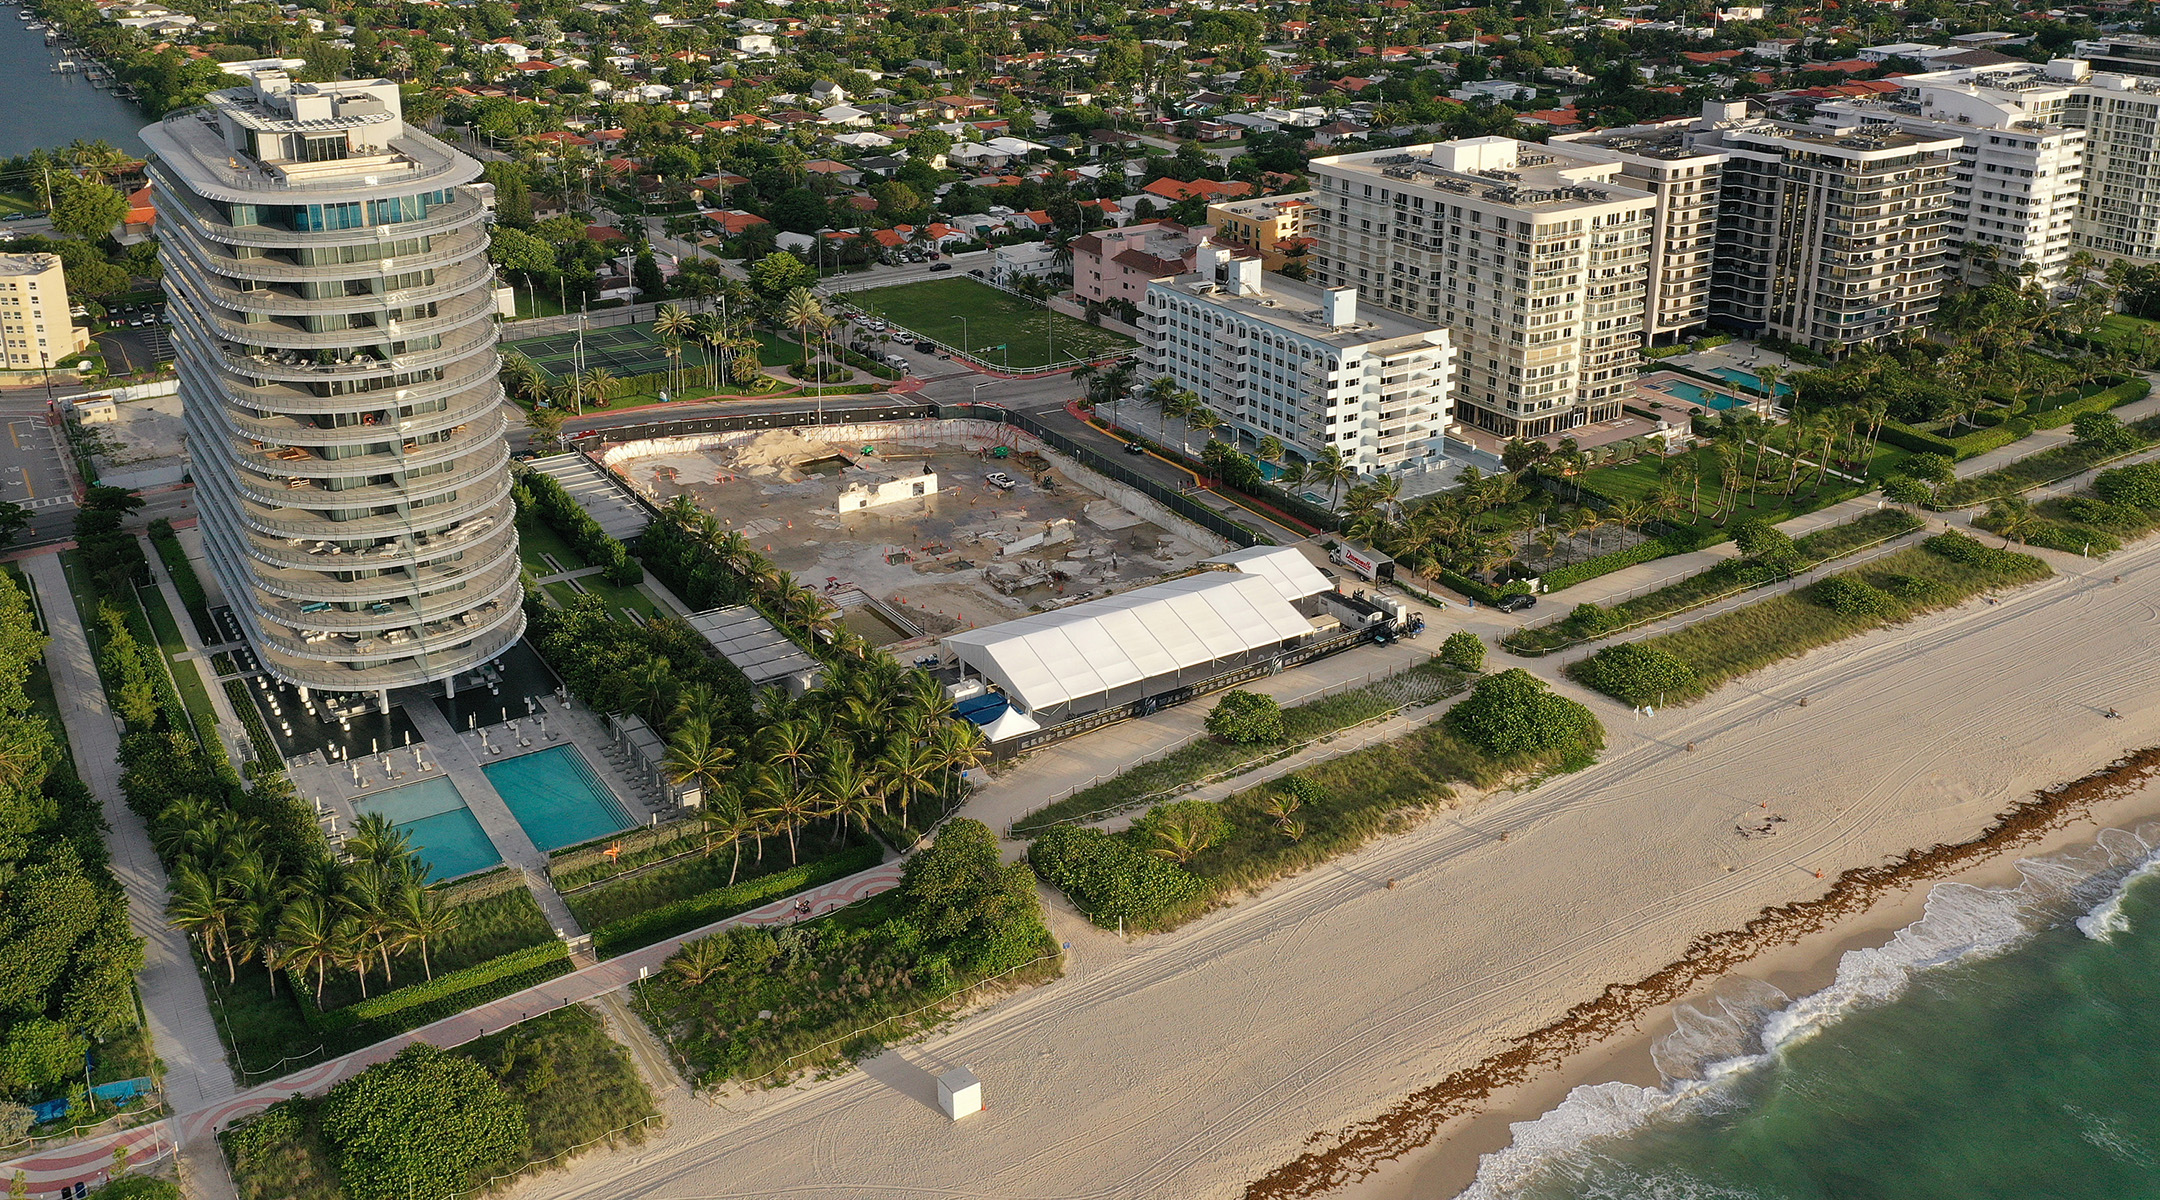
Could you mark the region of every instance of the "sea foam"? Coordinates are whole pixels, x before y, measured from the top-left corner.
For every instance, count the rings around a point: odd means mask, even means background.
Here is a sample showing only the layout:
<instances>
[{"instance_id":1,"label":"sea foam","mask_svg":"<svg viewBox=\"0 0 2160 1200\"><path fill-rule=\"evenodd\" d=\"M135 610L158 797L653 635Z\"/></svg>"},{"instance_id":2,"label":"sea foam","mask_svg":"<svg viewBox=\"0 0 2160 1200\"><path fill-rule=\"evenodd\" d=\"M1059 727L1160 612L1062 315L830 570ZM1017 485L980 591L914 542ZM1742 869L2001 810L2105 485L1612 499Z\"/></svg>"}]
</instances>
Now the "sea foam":
<instances>
[{"instance_id":1,"label":"sea foam","mask_svg":"<svg viewBox=\"0 0 2160 1200\"><path fill-rule=\"evenodd\" d=\"M2074 923L2086 936L2101 939L2128 927L2121 911L2123 895L2139 880L2160 870L2160 824L2135 830L2106 830L2089 847L2017 862L2020 884L1990 889L1948 881L1931 889L1921 919L1900 930L1883 946L1849 951L1840 958L1835 980L1822 990L1792 1001L1770 984L1735 976L1720 982L1709 993L1675 1006L1673 1029L1653 1043L1652 1058L1664 1080L1656 1088L1616 1082L1577 1086L1559 1105L1532 1121L1512 1124L1510 1145L1481 1157L1479 1174L1458 1200L1508 1200L1544 1173L1582 1161L1596 1140L1632 1133L1655 1120L1712 1110L1728 1099L1733 1081L1857 1008L1895 999L1919 973L1963 961L1999 955L2070 913L2082 913ZM1691 1181L1669 1180L1671 1196L1722 1196L1730 1193L1691 1191Z\"/></svg>"}]
</instances>

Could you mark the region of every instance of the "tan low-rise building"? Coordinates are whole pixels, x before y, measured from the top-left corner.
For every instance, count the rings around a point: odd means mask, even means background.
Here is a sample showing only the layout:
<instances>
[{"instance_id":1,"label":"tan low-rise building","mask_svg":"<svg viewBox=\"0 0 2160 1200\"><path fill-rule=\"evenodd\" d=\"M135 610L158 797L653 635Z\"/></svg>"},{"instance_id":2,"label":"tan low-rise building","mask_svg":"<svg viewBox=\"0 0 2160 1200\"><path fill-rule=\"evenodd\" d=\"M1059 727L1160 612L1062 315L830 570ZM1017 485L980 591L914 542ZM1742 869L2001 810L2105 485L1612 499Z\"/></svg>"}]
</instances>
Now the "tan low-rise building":
<instances>
[{"instance_id":1,"label":"tan low-rise building","mask_svg":"<svg viewBox=\"0 0 2160 1200\"><path fill-rule=\"evenodd\" d=\"M46 253L22 254L0 254L0 341L4 341L5 368L15 370L34 370L61 365L62 360L88 348L88 331L74 324L67 292L64 264L58 256Z\"/></svg>"},{"instance_id":2,"label":"tan low-rise building","mask_svg":"<svg viewBox=\"0 0 2160 1200\"><path fill-rule=\"evenodd\" d=\"M1305 233L1305 215L1312 205L1314 192L1299 193L1209 204L1207 211L1208 224L1215 228L1213 241L1258 253L1266 271L1279 271L1293 255L1300 254L1309 243Z\"/></svg>"}]
</instances>

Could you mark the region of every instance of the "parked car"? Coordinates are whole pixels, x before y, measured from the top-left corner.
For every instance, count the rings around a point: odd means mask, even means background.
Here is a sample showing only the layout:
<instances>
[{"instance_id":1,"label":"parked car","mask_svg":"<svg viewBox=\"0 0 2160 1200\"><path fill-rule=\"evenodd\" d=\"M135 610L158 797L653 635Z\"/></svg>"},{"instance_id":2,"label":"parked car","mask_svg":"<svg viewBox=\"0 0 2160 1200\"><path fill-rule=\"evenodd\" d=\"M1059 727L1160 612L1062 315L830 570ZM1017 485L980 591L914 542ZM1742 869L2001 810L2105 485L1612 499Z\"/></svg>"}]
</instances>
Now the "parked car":
<instances>
[{"instance_id":1,"label":"parked car","mask_svg":"<svg viewBox=\"0 0 2160 1200\"><path fill-rule=\"evenodd\" d=\"M981 269L971 269L968 273L972 276L979 278L987 278L986 272Z\"/></svg>"},{"instance_id":2,"label":"parked car","mask_svg":"<svg viewBox=\"0 0 2160 1200\"><path fill-rule=\"evenodd\" d=\"M914 343L914 347L918 352L925 353L934 353L938 350L935 344L927 340L920 340Z\"/></svg>"},{"instance_id":3,"label":"parked car","mask_svg":"<svg viewBox=\"0 0 2160 1200\"><path fill-rule=\"evenodd\" d=\"M928 267L929 271L934 272L949 271L953 269L952 264L948 262L934 262Z\"/></svg>"},{"instance_id":4,"label":"parked car","mask_svg":"<svg viewBox=\"0 0 2160 1200\"><path fill-rule=\"evenodd\" d=\"M12 222L26 219L28 214L19 212L12 212L0 217L0 221Z\"/></svg>"},{"instance_id":5,"label":"parked car","mask_svg":"<svg viewBox=\"0 0 2160 1200\"><path fill-rule=\"evenodd\" d=\"M1017 480L1004 472L994 472L985 476L985 481L992 486L1004 491L1009 491L1017 486Z\"/></svg>"},{"instance_id":6,"label":"parked car","mask_svg":"<svg viewBox=\"0 0 2160 1200\"><path fill-rule=\"evenodd\" d=\"M904 372L911 370L911 364L904 356L897 354L888 354L883 356L883 361L887 366Z\"/></svg>"},{"instance_id":7,"label":"parked car","mask_svg":"<svg viewBox=\"0 0 2160 1200\"><path fill-rule=\"evenodd\" d=\"M1537 602L1535 595L1527 593L1518 593L1503 597L1496 606L1500 611L1513 613L1527 610L1534 607Z\"/></svg>"}]
</instances>

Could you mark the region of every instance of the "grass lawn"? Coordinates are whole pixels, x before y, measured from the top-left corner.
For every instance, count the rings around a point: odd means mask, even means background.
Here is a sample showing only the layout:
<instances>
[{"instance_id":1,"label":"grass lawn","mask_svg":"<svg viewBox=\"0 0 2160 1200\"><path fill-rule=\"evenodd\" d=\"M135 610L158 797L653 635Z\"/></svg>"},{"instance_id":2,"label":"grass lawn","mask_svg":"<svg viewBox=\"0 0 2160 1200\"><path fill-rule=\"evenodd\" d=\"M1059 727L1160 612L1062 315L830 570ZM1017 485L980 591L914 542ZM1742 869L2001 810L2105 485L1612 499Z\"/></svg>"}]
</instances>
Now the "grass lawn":
<instances>
[{"instance_id":1,"label":"grass lawn","mask_svg":"<svg viewBox=\"0 0 2160 1200\"><path fill-rule=\"evenodd\" d=\"M498 895L454 906L458 927L430 948L428 965L435 976L470 967L519 949L544 943L554 937L552 926L529 889L521 886ZM322 1003L326 1010L357 1002L361 997L356 979L348 971L329 974ZM417 948L392 955L394 970L392 987L407 986L427 978ZM382 995L385 989L378 967L367 984L371 995Z\"/></svg>"},{"instance_id":2,"label":"grass lawn","mask_svg":"<svg viewBox=\"0 0 2160 1200\"><path fill-rule=\"evenodd\" d=\"M1595 626L1587 628L1573 616L1511 632L1502 641L1503 647L1520 654L1535 656L1614 633L1687 610L1746 589L1777 581L1772 578L1751 579L1742 560L1731 559L1667 586L1612 606ZM1794 545L1804 561L1813 565L1848 554L1880 540L1921 528L1924 522L1901 509L1883 509L1794 540Z\"/></svg>"},{"instance_id":3,"label":"grass lawn","mask_svg":"<svg viewBox=\"0 0 2160 1200\"><path fill-rule=\"evenodd\" d=\"M1459 693L1467 683L1461 673L1434 659L1366 686L1284 709L1285 742L1271 746L1243 745L1205 737L1160 758L1139 765L1027 815L1012 826L1016 836L1028 836L1054 824L1122 811L1154 798L1166 798L1171 789L1272 760L1312 740L1410 705L1426 703Z\"/></svg>"},{"instance_id":4,"label":"grass lawn","mask_svg":"<svg viewBox=\"0 0 2160 1200\"><path fill-rule=\"evenodd\" d=\"M541 578L558 572L541 557L550 554L565 572L582 569L591 565L557 533L543 522L533 519L519 521L520 555L525 567ZM648 619L665 615L651 599L635 588L611 584L597 574L579 578L574 588L567 580L548 584L543 589L560 604L567 604L579 594L578 587L601 598L608 606L610 615L615 616L625 607Z\"/></svg>"},{"instance_id":5,"label":"grass lawn","mask_svg":"<svg viewBox=\"0 0 2160 1200\"><path fill-rule=\"evenodd\" d=\"M1961 603L1988 590L2046 579L2053 571L2038 559L2013 554L1997 565L1971 565L1955 562L1922 546L1895 553L1830 578L1861 581L1882 591L1884 608L1876 613L1840 613L1819 602L1826 581L1709 618L1680 630L1632 644L1675 656L1693 670L1693 685L1661 689L1667 704L1687 703L1709 694L1725 682L1836 641ZM1582 668L1608 652L1569 666L1569 675L1588 683ZM1918 591L1898 584L1917 580Z\"/></svg>"},{"instance_id":6,"label":"grass lawn","mask_svg":"<svg viewBox=\"0 0 2160 1200\"><path fill-rule=\"evenodd\" d=\"M206 748L222 753L222 746L213 731L217 723L215 711L196 663L178 661L176 656L187 651L185 640L160 588L138 589L138 595L174 680L176 689L200 739Z\"/></svg>"},{"instance_id":7,"label":"grass lawn","mask_svg":"<svg viewBox=\"0 0 2160 1200\"><path fill-rule=\"evenodd\" d=\"M2152 331L2160 336L2160 322L2117 313L2104 318L2098 330L2091 335L2092 340L2112 348L2128 343L2134 347L2147 329Z\"/></svg>"},{"instance_id":8,"label":"grass lawn","mask_svg":"<svg viewBox=\"0 0 2160 1200\"><path fill-rule=\"evenodd\" d=\"M1744 490L1731 521L1759 518L1775 524L1838 503L1862 493L1863 488L1833 476L1826 478L1818 491L1804 468L1801 481L1790 498L1781 495L1790 461L1774 453L1763 461L1763 478L1751 501ZM1581 476L1584 488L1620 501L1639 499L1653 493L1661 479L1661 468L1669 459L1651 457L1620 465L1596 468ZM1710 510L1717 488L1717 458L1708 447L1691 450L1702 479L1701 498L1702 513L1691 520L1685 513L1666 518L1672 525L1711 525ZM1742 471L1752 470L1752 455L1742 461Z\"/></svg>"},{"instance_id":9,"label":"grass lawn","mask_svg":"<svg viewBox=\"0 0 2160 1200\"><path fill-rule=\"evenodd\" d=\"M0 192L0 215L17 212L26 213L40 213L45 211L34 194L11 192Z\"/></svg>"},{"instance_id":10,"label":"grass lawn","mask_svg":"<svg viewBox=\"0 0 2160 1200\"><path fill-rule=\"evenodd\" d=\"M619 877L564 896L565 902L588 932L660 906L730 886L729 877L734 861L732 848L720 848L710 855L699 854L634 874ZM744 844L736 884L785 871L798 864L790 862L787 838L776 835L763 839L762 859L757 843ZM821 824L808 827L798 834L798 848L803 864L862 843L859 836L850 836L837 847L831 844L829 827ZM694 850L701 844L695 839L682 843L679 849Z\"/></svg>"},{"instance_id":11,"label":"grass lawn","mask_svg":"<svg viewBox=\"0 0 2160 1200\"><path fill-rule=\"evenodd\" d=\"M964 277L928 280L844 294L843 300L928 339L973 352L993 364L1009 363L1014 369L1030 369L1133 349L1132 340Z\"/></svg>"},{"instance_id":12,"label":"grass lawn","mask_svg":"<svg viewBox=\"0 0 2160 1200\"><path fill-rule=\"evenodd\" d=\"M566 312L555 294L546 290L519 285L514 287L515 299L515 320L558 316Z\"/></svg>"}]
</instances>

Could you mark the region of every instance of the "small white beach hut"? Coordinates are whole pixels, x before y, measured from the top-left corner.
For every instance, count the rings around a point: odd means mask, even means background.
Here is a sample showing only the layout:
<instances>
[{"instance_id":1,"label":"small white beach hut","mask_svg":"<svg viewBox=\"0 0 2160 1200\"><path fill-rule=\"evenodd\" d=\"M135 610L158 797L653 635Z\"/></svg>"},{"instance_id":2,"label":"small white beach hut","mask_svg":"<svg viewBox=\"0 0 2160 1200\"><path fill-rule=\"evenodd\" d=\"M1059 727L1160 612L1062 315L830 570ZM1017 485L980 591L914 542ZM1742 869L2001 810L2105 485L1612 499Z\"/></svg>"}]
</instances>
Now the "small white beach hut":
<instances>
[{"instance_id":1,"label":"small white beach hut","mask_svg":"<svg viewBox=\"0 0 2160 1200\"><path fill-rule=\"evenodd\" d=\"M981 1083L968 1067L962 1066L942 1074L937 1080L940 1106L950 1119L957 1121L983 1109Z\"/></svg>"}]
</instances>

